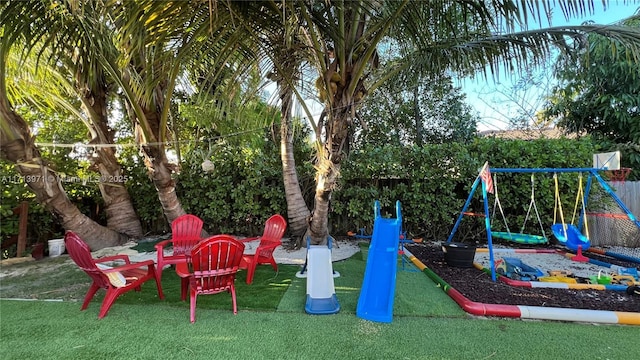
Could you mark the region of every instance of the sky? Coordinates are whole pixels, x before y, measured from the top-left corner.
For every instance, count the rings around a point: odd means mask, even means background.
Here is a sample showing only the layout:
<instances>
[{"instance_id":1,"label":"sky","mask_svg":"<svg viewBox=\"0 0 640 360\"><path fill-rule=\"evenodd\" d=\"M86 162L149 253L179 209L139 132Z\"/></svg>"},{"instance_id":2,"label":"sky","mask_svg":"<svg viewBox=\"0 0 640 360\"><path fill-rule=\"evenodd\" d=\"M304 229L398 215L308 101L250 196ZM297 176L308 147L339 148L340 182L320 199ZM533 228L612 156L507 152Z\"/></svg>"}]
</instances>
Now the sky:
<instances>
[{"instance_id":1,"label":"sky","mask_svg":"<svg viewBox=\"0 0 640 360\"><path fill-rule=\"evenodd\" d=\"M456 84L467 94L467 102L474 107L481 119L478 127L478 131L491 130L499 130L507 128L509 123L508 118L513 116L517 108L521 105L531 109L542 105L541 97L551 85L552 77L543 77L543 86L539 88L530 88L514 94L510 87L522 77L513 73L514 77L508 77L501 75L498 84L492 79L485 80L482 76L472 79L464 79ZM605 11L601 1L596 0L594 6L594 13L581 18L573 18L567 21L559 10L553 19L553 26L564 25L579 25L586 21L593 21L599 24L611 24L630 16L640 7L640 0L622 1L611 0Z\"/></svg>"}]
</instances>

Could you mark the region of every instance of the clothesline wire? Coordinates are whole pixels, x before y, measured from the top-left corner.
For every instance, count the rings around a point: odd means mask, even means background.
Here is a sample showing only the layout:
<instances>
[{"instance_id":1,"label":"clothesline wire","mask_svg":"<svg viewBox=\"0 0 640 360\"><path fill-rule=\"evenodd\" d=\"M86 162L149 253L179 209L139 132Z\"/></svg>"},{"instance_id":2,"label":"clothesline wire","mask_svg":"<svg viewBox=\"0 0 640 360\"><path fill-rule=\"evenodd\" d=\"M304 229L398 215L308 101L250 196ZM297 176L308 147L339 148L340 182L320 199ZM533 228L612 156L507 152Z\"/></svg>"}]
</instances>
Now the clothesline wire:
<instances>
[{"instance_id":1,"label":"clothesline wire","mask_svg":"<svg viewBox=\"0 0 640 360\"><path fill-rule=\"evenodd\" d=\"M173 144L190 143L198 142L203 143L208 143L219 139L242 135L244 134L251 133L263 130L266 126L265 127L231 133L224 135L217 136L205 139L170 140L170 141L146 143L139 143L97 144L73 143L56 143L36 142L35 145L40 147L67 148L85 147L86 148L116 148L148 146L169 145Z\"/></svg>"}]
</instances>

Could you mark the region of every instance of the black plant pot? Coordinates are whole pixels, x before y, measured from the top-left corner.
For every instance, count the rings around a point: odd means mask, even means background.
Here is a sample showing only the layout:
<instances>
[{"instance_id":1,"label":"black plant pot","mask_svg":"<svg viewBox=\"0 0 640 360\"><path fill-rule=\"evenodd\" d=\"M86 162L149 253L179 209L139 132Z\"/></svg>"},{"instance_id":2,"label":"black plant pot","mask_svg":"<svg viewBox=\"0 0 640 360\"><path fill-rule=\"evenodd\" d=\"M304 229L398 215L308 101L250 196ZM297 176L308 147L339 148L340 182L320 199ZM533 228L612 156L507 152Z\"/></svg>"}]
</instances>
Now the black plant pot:
<instances>
[{"instance_id":1,"label":"black plant pot","mask_svg":"<svg viewBox=\"0 0 640 360\"><path fill-rule=\"evenodd\" d=\"M472 244L459 243L455 242L450 242L452 243L447 243L442 246L446 263L450 266L456 267L467 268L473 267L473 263L475 255L476 246Z\"/></svg>"}]
</instances>

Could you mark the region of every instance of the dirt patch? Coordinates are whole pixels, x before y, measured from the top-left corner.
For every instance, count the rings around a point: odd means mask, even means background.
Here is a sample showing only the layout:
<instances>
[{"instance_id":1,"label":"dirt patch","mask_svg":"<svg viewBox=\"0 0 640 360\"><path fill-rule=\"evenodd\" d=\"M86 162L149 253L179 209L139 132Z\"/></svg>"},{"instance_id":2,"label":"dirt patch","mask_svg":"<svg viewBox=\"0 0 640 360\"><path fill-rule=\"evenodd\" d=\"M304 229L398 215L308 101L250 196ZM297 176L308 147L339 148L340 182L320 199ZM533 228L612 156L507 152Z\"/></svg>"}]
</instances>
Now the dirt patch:
<instances>
[{"instance_id":1,"label":"dirt patch","mask_svg":"<svg viewBox=\"0 0 640 360\"><path fill-rule=\"evenodd\" d=\"M91 279L75 265L68 255L63 255L58 257L50 258L49 257L36 261L24 262L11 265L2 264L0 268L0 297L4 298L27 299L37 299L41 300L50 299L73 301L77 301L83 298L91 281Z\"/></svg>"},{"instance_id":2,"label":"dirt patch","mask_svg":"<svg viewBox=\"0 0 640 360\"><path fill-rule=\"evenodd\" d=\"M70 267L75 265L71 259L68 256L64 255L56 258L46 258L45 260L35 261L31 260L23 261L13 261L3 260L0 266L0 279L8 277L19 277L25 275L41 276L45 274L52 273L63 267ZM22 258L14 258L17 259L24 259Z\"/></svg>"},{"instance_id":3,"label":"dirt patch","mask_svg":"<svg viewBox=\"0 0 640 360\"><path fill-rule=\"evenodd\" d=\"M406 247L413 255L447 283L460 292L471 301L483 303L583 309L615 311L640 312L640 295L630 295L625 292L616 291L559 289L549 288L528 288L509 285L499 281L493 282L488 274L475 268L461 268L449 266L444 259L444 254L439 244L411 244ZM589 254L589 257L624 267L638 267L638 264L622 261L616 259Z\"/></svg>"},{"instance_id":4,"label":"dirt patch","mask_svg":"<svg viewBox=\"0 0 640 360\"><path fill-rule=\"evenodd\" d=\"M22 258L15 260L3 260L0 264L0 298L39 299L52 299L76 301L83 298L91 282L90 278L76 266L67 253L55 258L47 257L41 260L35 261L29 258ZM133 242L121 246L103 249L92 253L93 258L97 258L119 254L127 254L132 262L139 262L147 260L156 260L157 256L156 251L148 251L140 252L131 248L137 245ZM276 249L274 256L277 262L281 264L293 264L304 265L306 257L306 249L289 249L287 239L283 239L283 246ZM339 261L350 257L361 250L356 242L342 239L335 242L332 249L332 261ZM247 242L246 254L254 253L259 242ZM153 250L153 247L146 247Z\"/></svg>"}]
</instances>

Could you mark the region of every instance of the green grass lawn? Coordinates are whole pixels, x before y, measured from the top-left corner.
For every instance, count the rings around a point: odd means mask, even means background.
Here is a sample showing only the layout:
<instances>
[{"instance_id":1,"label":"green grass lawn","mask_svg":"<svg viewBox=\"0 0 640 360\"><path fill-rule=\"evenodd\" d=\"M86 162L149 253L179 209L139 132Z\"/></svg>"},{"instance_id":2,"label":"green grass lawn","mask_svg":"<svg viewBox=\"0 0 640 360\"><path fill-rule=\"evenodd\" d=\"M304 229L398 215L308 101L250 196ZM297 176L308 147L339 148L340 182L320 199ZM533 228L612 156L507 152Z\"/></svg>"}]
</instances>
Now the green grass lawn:
<instances>
[{"instance_id":1,"label":"green grass lawn","mask_svg":"<svg viewBox=\"0 0 640 360\"><path fill-rule=\"evenodd\" d=\"M342 311L337 315L311 316L300 312L275 312L242 310L235 316L228 310L197 309L197 323L189 323L187 303L182 310L160 304L138 305L121 305L102 320L97 320L97 305L84 312L79 312L79 304L70 302L16 301L0 301L1 331L0 353L3 359L170 359L178 358L199 359L528 359L636 359L640 354L637 344L638 329L630 326L599 326L571 323L449 317L398 316L389 325L358 319L352 312Z\"/></svg>"},{"instance_id":2,"label":"green grass lawn","mask_svg":"<svg viewBox=\"0 0 640 360\"><path fill-rule=\"evenodd\" d=\"M334 280L341 311L334 315L307 315L304 311L306 280L294 277L299 266L281 265L277 274L268 266L258 266L253 285L245 285L245 272L239 274L237 281L238 315L232 315L230 294L199 296L195 324L189 323L189 303L180 301L179 279L171 268L162 273L166 300L159 300L153 283L146 283L140 293L130 292L119 298L104 319L98 320L97 315L104 291L100 292L86 311L80 311L81 300L89 284L87 276L65 264L64 256L50 261L57 271L2 278L0 283L1 297L5 299L10 297L60 299L65 301L48 301L0 300L0 356L4 359L379 359L552 359L560 358L583 359L639 359L638 327L471 317L461 310L439 287L420 272L398 271L393 320L390 324L370 322L354 316L365 266L362 252L332 265L342 275Z\"/></svg>"}]
</instances>

